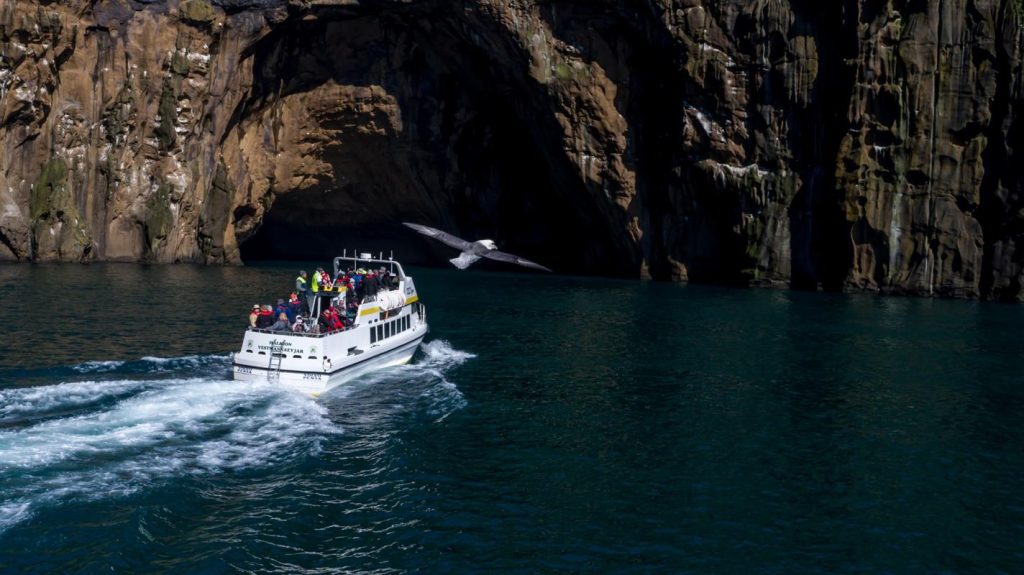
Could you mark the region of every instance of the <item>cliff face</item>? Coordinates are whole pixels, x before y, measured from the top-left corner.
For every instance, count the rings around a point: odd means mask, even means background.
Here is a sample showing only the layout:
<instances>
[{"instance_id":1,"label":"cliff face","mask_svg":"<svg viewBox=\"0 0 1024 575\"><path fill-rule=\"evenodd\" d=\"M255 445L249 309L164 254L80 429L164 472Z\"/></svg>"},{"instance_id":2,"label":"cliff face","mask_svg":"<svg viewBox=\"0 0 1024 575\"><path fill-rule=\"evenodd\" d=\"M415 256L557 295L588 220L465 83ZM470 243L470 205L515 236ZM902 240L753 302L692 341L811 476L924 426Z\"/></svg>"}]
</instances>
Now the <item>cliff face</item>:
<instances>
[{"instance_id":1,"label":"cliff face","mask_svg":"<svg viewBox=\"0 0 1024 575\"><path fill-rule=\"evenodd\" d=\"M1022 297L1024 218L1020 165L1024 7L1019 0L464 0L170 0L74 0L62 2L0 0L0 259L238 262L243 254L332 256L344 247L407 244L409 252L423 247L388 224L405 218L499 241L506 249L569 272L1013 299Z\"/></svg>"}]
</instances>

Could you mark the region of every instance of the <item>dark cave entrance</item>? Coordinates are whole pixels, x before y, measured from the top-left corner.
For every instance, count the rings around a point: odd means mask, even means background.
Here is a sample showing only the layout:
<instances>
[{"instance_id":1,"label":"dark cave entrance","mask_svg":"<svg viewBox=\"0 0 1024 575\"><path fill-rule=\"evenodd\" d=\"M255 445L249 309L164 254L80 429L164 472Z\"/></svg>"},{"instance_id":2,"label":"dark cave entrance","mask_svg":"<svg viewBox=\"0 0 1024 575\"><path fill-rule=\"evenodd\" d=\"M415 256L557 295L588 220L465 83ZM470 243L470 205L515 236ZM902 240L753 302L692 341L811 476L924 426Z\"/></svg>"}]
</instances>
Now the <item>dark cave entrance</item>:
<instances>
[{"instance_id":1,"label":"dark cave entrance","mask_svg":"<svg viewBox=\"0 0 1024 575\"><path fill-rule=\"evenodd\" d=\"M559 127L544 109L543 88L530 78L527 70L508 65L522 55L508 53L506 63L483 51L463 36L468 28L453 14L424 14L414 6L365 15L349 10L322 10L316 19L300 19L281 27L250 50L254 61L254 87L244 109L235 113L239 120L273 106L278 99L311 91L327 83L346 86L381 87L395 101L401 126L389 134L368 134L361 126L380 124L380 110L365 110L353 117L351 110L326 115L322 123L340 129L338 139L323 147L321 160L331 165L334 177L307 188L277 195L253 235L239 239L242 261L297 259L327 260L346 249L390 253L407 263L446 265L454 250L420 237L400 224L407 220L444 229L470 240L490 237L504 250L538 261L563 273L591 272L602 264L606 275L627 275L631 262L625 257L619 270L602 263L616 259L600 214L595 211L569 162L559 160L562 151L544 148L562 141L551 133Z\"/></svg>"}]
</instances>

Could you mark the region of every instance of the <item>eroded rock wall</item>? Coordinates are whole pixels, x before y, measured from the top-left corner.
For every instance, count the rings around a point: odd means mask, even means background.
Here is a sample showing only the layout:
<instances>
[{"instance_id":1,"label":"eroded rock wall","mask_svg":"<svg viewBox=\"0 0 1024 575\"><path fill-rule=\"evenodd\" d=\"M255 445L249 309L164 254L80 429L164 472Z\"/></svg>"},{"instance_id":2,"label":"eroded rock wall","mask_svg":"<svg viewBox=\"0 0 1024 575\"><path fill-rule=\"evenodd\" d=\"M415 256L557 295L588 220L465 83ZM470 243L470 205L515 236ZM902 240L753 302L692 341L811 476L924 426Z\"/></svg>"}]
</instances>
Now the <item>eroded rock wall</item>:
<instances>
[{"instance_id":1,"label":"eroded rock wall","mask_svg":"<svg viewBox=\"0 0 1024 575\"><path fill-rule=\"evenodd\" d=\"M470 236L494 236L505 248L570 272L685 280L876 290L929 295L1020 298L1023 255L1016 251L1024 230L1019 163L1023 10L1020 0L587 0L344 0L0 1L0 259L239 262L242 243L284 255L326 255L361 238L386 244L402 218L438 225Z\"/></svg>"}]
</instances>

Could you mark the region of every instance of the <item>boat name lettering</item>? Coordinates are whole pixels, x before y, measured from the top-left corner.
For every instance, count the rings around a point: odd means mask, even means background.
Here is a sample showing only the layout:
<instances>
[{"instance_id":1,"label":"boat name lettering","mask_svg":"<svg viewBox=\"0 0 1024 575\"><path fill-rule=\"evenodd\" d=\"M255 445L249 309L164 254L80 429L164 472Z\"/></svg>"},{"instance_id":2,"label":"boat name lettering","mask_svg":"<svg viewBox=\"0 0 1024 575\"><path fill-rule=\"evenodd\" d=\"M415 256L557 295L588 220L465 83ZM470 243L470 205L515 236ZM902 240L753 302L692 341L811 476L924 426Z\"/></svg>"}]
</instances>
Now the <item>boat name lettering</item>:
<instances>
[{"instance_id":1,"label":"boat name lettering","mask_svg":"<svg viewBox=\"0 0 1024 575\"><path fill-rule=\"evenodd\" d=\"M300 347L293 347L291 343L286 341L271 340L268 345L258 345L256 349L263 351L269 351L276 346L280 346L280 352L286 354L296 354L300 355L304 353L305 350Z\"/></svg>"},{"instance_id":2,"label":"boat name lettering","mask_svg":"<svg viewBox=\"0 0 1024 575\"><path fill-rule=\"evenodd\" d=\"M304 373L303 375L303 379L306 380L315 380L319 381L322 377L321 374L316 374Z\"/></svg>"}]
</instances>

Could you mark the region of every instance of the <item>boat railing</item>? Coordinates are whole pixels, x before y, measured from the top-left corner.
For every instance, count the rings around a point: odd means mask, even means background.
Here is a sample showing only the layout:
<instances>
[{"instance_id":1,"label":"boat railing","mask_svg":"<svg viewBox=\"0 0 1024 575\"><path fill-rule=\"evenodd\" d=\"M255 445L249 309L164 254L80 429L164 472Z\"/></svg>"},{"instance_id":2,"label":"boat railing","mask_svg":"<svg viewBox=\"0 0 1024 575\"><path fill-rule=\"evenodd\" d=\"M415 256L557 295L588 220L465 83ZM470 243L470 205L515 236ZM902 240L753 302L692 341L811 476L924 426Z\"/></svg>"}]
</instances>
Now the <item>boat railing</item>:
<instances>
[{"instance_id":1,"label":"boat railing","mask_svg":"<svg viewBox=\"0 0 1024 575\"><path fill-rule=\"evenodd\" d=\"M331 334L340 333L347 331L352 328L344 330L337 330L326 332L317 333L309 332L299 332L279 330L274 330L262 328L256 328L249 326L246 331L268 334L313 338L321 338Z\"/></svg>"},{"instance_id":2,"label":"boat railing","mask_svg":"<svg viewBox=\"0 0 1024 575\"><path fill-rule=\"evenodd\" d=\"M367 267L382 266L386 268L401 279L406 278L404 270L399 262L394 259L392 252L386 259L381 251L375 259L371 253L355 251L349 256L347 248L343 255L333 259L333 272L336 277L343 268L344 263L349 263L353 269L361 268L364 263Z\"/></svg>"}]
</instances>

